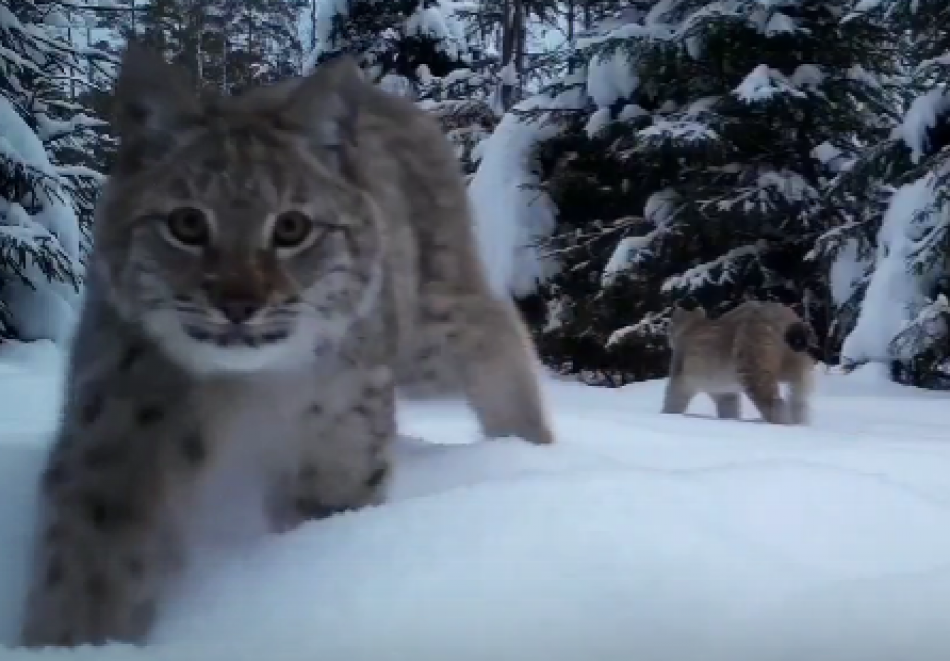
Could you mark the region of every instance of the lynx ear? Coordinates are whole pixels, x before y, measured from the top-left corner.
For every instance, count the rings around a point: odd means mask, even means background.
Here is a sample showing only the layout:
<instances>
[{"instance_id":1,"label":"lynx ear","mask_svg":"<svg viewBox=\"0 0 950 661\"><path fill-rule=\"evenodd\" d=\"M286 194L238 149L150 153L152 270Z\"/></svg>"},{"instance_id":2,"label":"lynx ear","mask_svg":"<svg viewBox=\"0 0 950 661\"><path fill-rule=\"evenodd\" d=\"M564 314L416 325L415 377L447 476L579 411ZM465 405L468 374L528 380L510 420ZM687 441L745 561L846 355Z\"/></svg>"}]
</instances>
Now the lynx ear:
<instances>
[{"instance_id":1,"label":"lynx ear","mask_svg":"<svg viewBox=\"0 0 950 661\"><path fill-rule=\"evenodd\" d=\"M200 100L181 69L165 62L160 54L135 41L130 41L123 55L114 91L115 123L120 139L133 141L139 138L167 141L171 134L195 121L201 112Z\"/></svg>"},{"instance_id":2,"label":"lynx ear","mask_svg":"<svg viewBox=\"0 0 950 661\"><path fill-rule=\"evenodd\" d=\"M691 311L702 310L702 309L698 302L693 296L687 296L676 302L676 307L686 311Z\"/></svg>"},{"instance_id":3,"label":"lynx ear","mask_svg":"<svg viewBox=\"0 0 950 661\"><path fill-rule=\"evenodd\" d=\"M284 108L284 115L297 126L303 127L314 144L337 153L343 158L357 143L357 124L359 116L360 102L365 83L355 59L348 55L341 55L320 65L308 76L302 78Z\"/></svg>"}]
</instances>

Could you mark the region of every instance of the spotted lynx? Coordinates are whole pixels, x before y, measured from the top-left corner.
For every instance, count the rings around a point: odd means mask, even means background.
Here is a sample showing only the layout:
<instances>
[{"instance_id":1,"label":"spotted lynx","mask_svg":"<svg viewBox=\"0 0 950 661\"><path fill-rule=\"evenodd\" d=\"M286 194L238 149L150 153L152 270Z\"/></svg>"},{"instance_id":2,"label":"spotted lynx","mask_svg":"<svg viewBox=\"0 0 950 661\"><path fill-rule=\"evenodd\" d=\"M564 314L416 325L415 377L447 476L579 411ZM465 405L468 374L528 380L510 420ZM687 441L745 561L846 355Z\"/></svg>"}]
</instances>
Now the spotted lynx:
<instances>
[{"instance_id":1,"label":"spotted lynx","mask_svg":"<svg viewBox=\"0 0 950 661\"><path fill-rule=\"evenodd\" d=\"M169 586L189 558L182 532L197 487L217 458L240 439L262 446L267 489L262 507L273 530L384 501L389 478L396 388L437 384L467 397L487 437L518 436L537 445L553 441L536 374L533 348L512 303L492 297L477 257L463 181L452 150L434 121L407 101L391 97L363 80L354 62L344 57L322 65L308 77L226 98L198 99L179 71L134 43L126 50L115 92L116 128L122 140L113 172L100 200L85 300L70 360L62 423L43 478L35 562L20 643L30 647L146 641Z\"/></svg>"},{"instance_id":2,"label":"spotted lynx","mask_svg":"<svg viewBox=\"0 0 950 661\"><path fill-rule=\"evenodd\" d=\"M672 352L671 367L662 410L666 413L683 413L697 393L707 392L715 402L718 418L740 418L741 394L746 393L766 422L778 424L806 424L809 417L809 399L812 388L814 361L808 352L813 336L811 329L792 309L780 303L749 301L716 319L709 319L702 308L687 309L679 306L673 312L669 332L669 342ZM779 383L789 383L790 397L787 403L781 396Z\"/></svg>"}]
</instances>

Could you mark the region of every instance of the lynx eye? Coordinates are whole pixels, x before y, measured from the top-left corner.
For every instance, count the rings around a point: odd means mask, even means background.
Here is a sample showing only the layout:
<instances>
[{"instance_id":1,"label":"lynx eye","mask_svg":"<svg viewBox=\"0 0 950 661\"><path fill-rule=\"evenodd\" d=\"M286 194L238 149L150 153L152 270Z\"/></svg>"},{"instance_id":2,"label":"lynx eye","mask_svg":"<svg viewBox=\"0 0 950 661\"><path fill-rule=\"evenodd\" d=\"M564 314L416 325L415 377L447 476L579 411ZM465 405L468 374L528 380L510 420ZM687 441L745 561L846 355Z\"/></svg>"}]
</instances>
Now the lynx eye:
<instances>
[{"instance_id":1,"label":"lynx eye","mask_svg":"<svg viewBox=\"0 0 950 661\"><path fill-rule=\"evenodd\" d=\"M205 247L210 241L211 232L209 222L205 213L198 209L191 207L181 207L172 211L166 218L166 226L169 234L176 241L188 247Z\"/></svg>"},{"instance_id":2,"label":"lynx eye","mask_svg":"<svg viewBox=\"0 0 950 661\"><path fill-rule=\"evenodd\" d=\"M291 249L298 248L305 244L314 231L314 223L308 216L298 211L290 211L280 214L274 221L271 234L271 245L276 249Z\"/></svg>"}]
</instances>

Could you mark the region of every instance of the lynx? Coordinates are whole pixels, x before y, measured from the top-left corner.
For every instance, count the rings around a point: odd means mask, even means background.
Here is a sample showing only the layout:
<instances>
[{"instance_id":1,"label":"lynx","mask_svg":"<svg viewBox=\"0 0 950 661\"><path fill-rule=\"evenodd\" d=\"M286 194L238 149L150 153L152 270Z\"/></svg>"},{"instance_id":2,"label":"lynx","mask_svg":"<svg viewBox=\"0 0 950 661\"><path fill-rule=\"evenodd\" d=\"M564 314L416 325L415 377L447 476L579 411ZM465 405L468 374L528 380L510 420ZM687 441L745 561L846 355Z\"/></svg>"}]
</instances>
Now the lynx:
<instances>
[{"instance_id":1,"label":"lynx","mask_svg":"<svg viewBox=\"0 0 950 661\"><path fill-rule=\"evenodd\" d=\"M228 448L238 442L260 445L266 487L262 508L273 530L383 502L390 479L389 449L396 433L395 405L398 388L423 394L435 389L464 396L479 418L485 437L516 436L536 445L553 443L528 335L512 303L493 296L479 260L460 168L437 123L408 101L392 97L365 81L353 60L343 57L324 64L309 76L232 97L195 95L183 74L143 47L131 43L124 54L114 95L120 150L99 204L85 300L69 361L63 419L42 479L35 561L21 632L21 644L27 647L146 642L169 587L189 558L182 532L198 485Z\"/></svg>"},{"instance_id":2,"label":"lynx","mask_svg":"<svg viewBox=\"0 0 950 661\"><path fill-rule=\"evenodd\" d=\"M741 394L746 393L767 423L778 424L806 424L809 420L809 400L812 389L814 361L808 352L813 336L811 329L792 309L780 303L749 301L716 319L709 319L704 309L676 307L672 315L668 340L672 351L670 375L665 394L662 413L683 413L696 394L704 391L713 399L719 418L738 419L741 414ZM790 386L790 395L788 403L781 397L780 382Z\"/></svg>"}]
</instances>

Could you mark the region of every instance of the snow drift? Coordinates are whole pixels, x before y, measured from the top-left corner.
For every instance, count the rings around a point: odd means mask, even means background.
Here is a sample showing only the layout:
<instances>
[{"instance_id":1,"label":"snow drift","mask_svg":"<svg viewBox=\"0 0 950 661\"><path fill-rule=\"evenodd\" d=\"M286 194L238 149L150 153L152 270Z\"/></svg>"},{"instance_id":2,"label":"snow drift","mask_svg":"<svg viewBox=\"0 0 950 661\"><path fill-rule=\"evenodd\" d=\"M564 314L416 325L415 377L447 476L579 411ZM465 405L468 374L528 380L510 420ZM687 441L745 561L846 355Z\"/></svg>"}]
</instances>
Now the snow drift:
<instances>
[{"instance_id":1,"label":"snow drift","mask_svg":"<svg viewBox=\"0 0 950 661\"><path fill-rule=\"evenodd\" d=\"M391 504L304 526L287 535L253 538L193 566L187 584L169 603L151 646L33 652L0 648L2 660L61 659L67 661L276 660L488 660L800 661L805 658L832 661L938 661L950 652L946 633L950 618L950 452L945 427L948 395L887 384L872 365L847 376L821 374L814 427L798 428L710 419L712 407L704 403L688 416L658 414L662 381L611 390L547 381L561 443L543 449L515 441L479 441L473 417L454 405L429 403L404 407L397 479ZM15 354L0 365L3 435L0 442L0 643L11 641L16 630L32 516L33 486L54 421L59 364L53 354Z\"/></svg>"}]
</instances>

